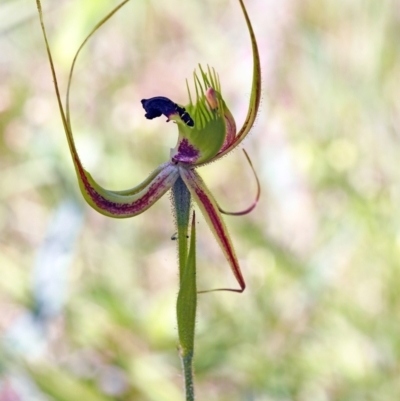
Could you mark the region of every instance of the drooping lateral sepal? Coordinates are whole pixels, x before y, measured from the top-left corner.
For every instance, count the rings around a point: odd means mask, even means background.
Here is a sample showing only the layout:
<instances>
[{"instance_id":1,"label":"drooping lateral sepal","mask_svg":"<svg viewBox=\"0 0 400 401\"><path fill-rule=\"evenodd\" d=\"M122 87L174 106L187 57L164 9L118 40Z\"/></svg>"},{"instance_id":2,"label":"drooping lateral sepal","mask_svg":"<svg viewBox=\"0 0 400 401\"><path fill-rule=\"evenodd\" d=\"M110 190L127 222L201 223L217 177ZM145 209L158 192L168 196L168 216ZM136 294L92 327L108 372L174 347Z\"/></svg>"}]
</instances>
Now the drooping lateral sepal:
<instances>
[{"instance_id":1,"label":"drooping lateral sepal","mask_svg":"<svg viewBox=\"0 0 400 401\"><path fill-rule=\"evenodd\" d=\"M79 48L75 56L70 72L67 91L67 104L65 112L61 100L57 78L44 24L40 0L37 0L37 4L41 26L44 38L58 103L60 113L63 125L82 194L88 203L99 212L110 217L122 218L134 216L141 213L147 209L166 193L174 184L179 175L177 166L172 163L166 163L160 166L144 181L136 187L125 191L113 191L107 190L101 187L84 168L78 154L74 141L69 115L69 95L75 63L81 50L90 37L117 11L129 0L124 1L99 22L87 37Z\"/></svg>"},{"instance_id":2,"label":"drooping lateral sepal","mask_svg":"<svg viewBox=\"0 0 400 401\"><path fill-rule=\"evenodd\" d=\"M182 167L179 168L181 177L187 186L194 200L199 207L204 217L220 246L225 256L240 287L240 289L233 289L223 288L219 290L224 290L238 292L243 292L245 288L245 283L229 234L215 200L201 178L195 170Z\"/></svg>"},{"instance_id":3,"label":"drooping lateral sepal","mask_svg":"<svg viewBox=\"0 0 400 401\"><path fill-rule=\"evenodd\" d=\"M121 191L115 191L107 190L97 184L89 173L79 164L75 164L81 191L87 203L100 213L110 217L119 218L126 218L135 216L145 211L166 193L173 186L179 175L177 166L171 163L165 163L157 168L147 179L138 186L129 190Z\"/></svg>"}]
</instances>

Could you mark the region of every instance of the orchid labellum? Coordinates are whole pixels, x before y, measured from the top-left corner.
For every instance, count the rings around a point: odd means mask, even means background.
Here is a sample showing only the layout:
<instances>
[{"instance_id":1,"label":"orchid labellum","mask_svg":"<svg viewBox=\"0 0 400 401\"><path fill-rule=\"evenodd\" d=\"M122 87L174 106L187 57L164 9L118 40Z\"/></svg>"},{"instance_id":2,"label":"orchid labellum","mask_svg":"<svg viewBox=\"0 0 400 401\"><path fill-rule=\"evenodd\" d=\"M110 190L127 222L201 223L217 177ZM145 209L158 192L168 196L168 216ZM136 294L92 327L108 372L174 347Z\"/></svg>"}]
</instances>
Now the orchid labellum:
<instances>
[{"instance_id":1,"label":"orchid labellum","mask_svg":"<svg viewBox=\"0 0 400 401\"><path fill-rule=\"evenodd\" d=\"M178 299L178 328L183 358L190 355L189 364L193 351L193 340L196 305L195 264L195 224L193 215L191 226L190 241L188 241L189 221L191 198L196 203L210 227L228 262L239 285L239 289L222 289L241 293L245 288L245 282L229 235L221 214L242 215L253 210L258 200L260 192L259 182L256 176L258 190L256 199L250 207L242 212L230 213L221 209L197 172L197 168L218 160L237 147L246 137L253 125L259 108L261 85L260 61L255 36L243 0L238 0L250 35L253 58L253 75L251 93L246 119L241 129L237 132L235 120L224 100L219 78L214 69L200 67L194 74L194 91L192 95L188 85L189 104L182 105L162 96L142 100L146 118L151 119L164 115L167 119L175 122L179 132L177 144L171 151L169 160L159 166L139 185L131 189L120 191L107 190L100 186L83 166L75 145L69 115L69 95L72 76L77 58L82 48L92 35L116 12L130 0L125 0L97 24L78 50L73 61L69 78L65 109L61 101L54 65L43 21L40 0L36 0L50 64L63 125L82 194L89 205L104 215L116 218L134 217L148 209L168 191L172 189L172 195L176 217L179 256L180 288ZM252 169L254 170L248 157L245 153Z\"/></svg>"}]
</instances>

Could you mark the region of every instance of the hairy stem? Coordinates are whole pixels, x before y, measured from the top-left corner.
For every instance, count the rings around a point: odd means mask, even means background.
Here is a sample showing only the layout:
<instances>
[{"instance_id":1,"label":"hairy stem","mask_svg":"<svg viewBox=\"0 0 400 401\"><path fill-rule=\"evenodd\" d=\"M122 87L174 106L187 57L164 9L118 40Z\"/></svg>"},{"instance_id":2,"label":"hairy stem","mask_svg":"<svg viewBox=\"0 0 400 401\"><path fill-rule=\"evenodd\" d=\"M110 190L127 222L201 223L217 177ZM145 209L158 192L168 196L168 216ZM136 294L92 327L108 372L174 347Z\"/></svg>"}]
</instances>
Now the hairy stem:
<instances>
[{"instance_id":1,"label":"hairy stem","mask_svg":"<svg viewBox=\"0 0 400 401\"><path fill-rule=\"evenodd\" d=\"M184 376L185 392L185 397L186 401L194 401L195 399L194 391L193 370L193 354L182 356L181 357L182 367Z\"/></svg>"}]
</instances>

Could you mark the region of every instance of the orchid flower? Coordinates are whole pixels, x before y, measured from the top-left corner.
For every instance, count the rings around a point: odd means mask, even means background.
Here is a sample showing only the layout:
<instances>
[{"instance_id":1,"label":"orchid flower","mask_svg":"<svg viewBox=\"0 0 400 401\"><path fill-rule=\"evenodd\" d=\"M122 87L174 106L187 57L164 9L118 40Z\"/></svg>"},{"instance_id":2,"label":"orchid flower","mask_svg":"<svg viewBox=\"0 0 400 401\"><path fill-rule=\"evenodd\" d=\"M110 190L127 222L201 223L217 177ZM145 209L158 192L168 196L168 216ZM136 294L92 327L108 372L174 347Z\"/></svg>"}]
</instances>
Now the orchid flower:
<instances>
[{"instance_id":1,"label":"orchid flower","mask_svg":"<svg viewBox=\"0 0 400 401\"><path fill-rule=\"evenodd\" d=\"M242 215L254 210L260 195L260 185L250 160L246 152L244 152L257 181L257 196L251 206L241 212L227 212L220 207L196 170L200 167L218 160L239 146L252 128L259 108L261 88L261 76L259 55L255 36L243 0L238 0L250 35L253 59L253 75L250 99L246 118L242 127L237 132L235 120L224 100L218 74L211 67L201 68L193 74L194 84L193 96L186 81L189 100L188 104L182 105L162 96L141 100L147 120L163 116L176 123L179 134L176 146L171 150L169 160L159 166L139 185L131 189L120 191L108 190L99 185L88 171L84 168L75 145L70 120L69 103L70 91L74 68L80 51L93 34L123 6L130 0L125 0L97 24L78 49L71 67L68 84L65 109L62 103L53 61L44 25L40 0L36 1L63 125L81 191L88 204L104 215L116 218L126 218L136 216L149 208L167 192L171 189L176 221L179 259L180 287L177 304L178 329L187 400L194 400L192 365L197 300L195 240L196 236L194 211L191 222L190 241L188 240L191 199L196 203L212 231L224 254L239 285L237 289L223 288L218 290L244 292L245 283L232 242L221 214Z\"/></svg>"},{"instance_id":2,"label":"orchid flower","mask_svg":"<svg viewBox=\"0 0 400 401\"><path fill-rule=\"evenodd\" d=\"M260 61L255 36L243 0L239 1L250 35L253 57L253 75L251 93L246 119L241 129L237 132L235 121L223 97L219 78L214 69L208 67L206 71L200 66L199 73L194 73L195 96L192 95L187 82L189 103L184 106L162 96L142 100L146 118L152 119L163 115L176 123L179 133L177 145L171 151L169 160L159 166L139 185L131 189L120 191L108 190L99 185L88 171L84 168L75 145L69 115L69 95L73 71L80 50L97 29L129 0L125 0L101 21L96 26L80 47L73 61L68 84L67 101L65 111L61 101L53 62L42 19L41 20L62 120L73 162L81 191L88 204L104 215L116 218L126 218L135 216L147 210L181 179L209 225L227 260L239 285L239 289L223 289L241 293L245 288L245 283L234 248L221 213L237 215L245 214L254 208L258 200L260 192L259 184L257 179L258 192L256 199L252 206L242 212L230 213L221 209L198 173L197 168L216 161L236 148L245 138L253 126L259 108L261 87ZM187 233L180 232L178 226L178 237L186 237ZM40 1L36 2L41 16Z\"/></svg>"}]
</instances>

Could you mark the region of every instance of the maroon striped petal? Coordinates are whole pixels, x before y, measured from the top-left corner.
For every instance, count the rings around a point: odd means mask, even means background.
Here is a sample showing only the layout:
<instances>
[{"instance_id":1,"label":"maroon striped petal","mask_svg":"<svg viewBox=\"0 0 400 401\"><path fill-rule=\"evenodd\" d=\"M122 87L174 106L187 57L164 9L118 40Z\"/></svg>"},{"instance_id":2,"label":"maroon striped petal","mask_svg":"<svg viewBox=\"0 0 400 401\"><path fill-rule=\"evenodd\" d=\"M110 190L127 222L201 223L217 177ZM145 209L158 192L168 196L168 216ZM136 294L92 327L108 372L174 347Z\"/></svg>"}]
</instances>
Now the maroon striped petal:
<instances>
[{"instance_id":1,"label":"maroon striped petal","mask_svg":"<svg viewBox=\"0 0 400 401\"><path fill-rule=\"evenodd\" d=\"M67 93L67 104L65 112L61 100L58 83L50 48L45 29L40 1L36 0L42 29L54 84L59 109L63 125L82 194L87 202L95 209L101 213L108 216L118 218L125 218L134 216L143 212L156 202L160 198L172 187L179 175L179 171L175 164L170 163L166 163L160 166L144 181L136 187L125 191L112 191L102 188L92 177L90 173L85 170L79 157L75 144L69 117L69 95L75 63L80 52L87 41L97 30L105 22L129 0L125 0L102 20L98 23L79 48L74 58L69 77Z\"/></svg>"},{"instance_id":2,"label":"maroon striped petal","mask_svg":"<svg viewBox=\"0 0 400 401\"><path fill-rule=\"evenodd\" d=\"M147 179L138 186L129 190L123 191L114 191L106 190L96 183L88 172L84 170L80 164L76 164L79 183L83 195L88 204L96 210L104 215L116 218L126 218L135 216L145 211L166 193L173 185L179 176L179 171L177 166L171 163L165 163L157 168Z\"/></svg>"},{"instance_id":3,"label":"maroon striped petal","mask_svg":"<svg viewBox=\"0 0 400 401\"><path fill-rule=\"evenodd\" d=\"M245 283L230 237L215 200L201 178L196 171L182 167L179 168L181 178L183 179L195 201L199 207L203 215L215 237L221 248L226 258L229 263L235 277L239 284L240 289L236 289L222 288L217 290L231 291L236 292L243 292L245 288Z\"/></svg>"}]
</instances>

